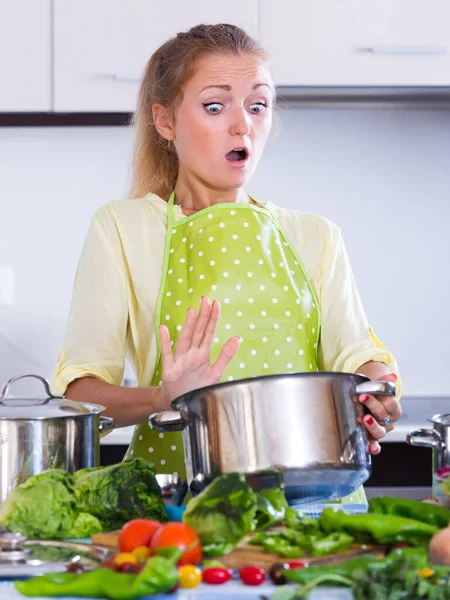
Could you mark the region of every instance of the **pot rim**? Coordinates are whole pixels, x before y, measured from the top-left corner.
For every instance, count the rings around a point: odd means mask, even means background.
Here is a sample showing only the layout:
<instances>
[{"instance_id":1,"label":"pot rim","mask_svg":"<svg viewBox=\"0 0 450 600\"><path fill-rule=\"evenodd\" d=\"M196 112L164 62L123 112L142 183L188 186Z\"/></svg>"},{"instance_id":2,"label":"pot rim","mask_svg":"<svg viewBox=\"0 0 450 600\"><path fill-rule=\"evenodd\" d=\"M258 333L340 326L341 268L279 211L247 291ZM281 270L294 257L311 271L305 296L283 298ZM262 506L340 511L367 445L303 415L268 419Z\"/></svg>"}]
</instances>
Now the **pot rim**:
<instances>
[{"instance_id":1,"label":"pot rim","mask_svg":"<svg viewBox=\"0 0 450 600\"><path fill-rule=\"evenodd\" d=\"M450 413L438 413L427 419L430 423L445 427L446 427L450 426ZM448 422L443 422L444 419L448 420L446 421Z\"/></svg>"},{"instance_id":2,"label":"pot rim","mask_svg":"<svg viewBox=\"0 0 450 600\"><path fill-rule=\"evenodd\" d=\"M171 402L171 408L174 410L180 410L181 404L189 402L193 396L199 393L206 393L219 388L223 388L232 387L242 383L246 384L252 382L258 382L262 380L301 378L337 378L341 379L346 378L351 378L357 383L361 383L366 381L370 381L370 377L357 373L320 371L318 372L312 372L284 373L258 376L245 378L231 381L227 381L200 388L197 388L178 397Z\"/></svg>"},{"instance_id":3,"label":"pot rim","mask_svg":"<svg viewBox=\"0 0 450 600\"><path fill-rule=\"evenodd\" d=\"M80 407L86 408L87 412L75 412L66 414L52 415L45 415L45 409L52 406L48 404L42 405L43 413L44 414L32 417L24 415L1 415L1 405L0 408L0 421L4 422L13 421L17 422L18 421L30 423L38 421L56 421L77 418L89 417L99 415L107 409L103 405L91 403L74 401L68 399L64 399L64 405L68 407L73 406L74 409ZM11 404L7 407L26 409L26 406L13 407L15 406ZM39 406L38 404L30 404L29 407L34 407Z\"/></svg>"}]
</instances>

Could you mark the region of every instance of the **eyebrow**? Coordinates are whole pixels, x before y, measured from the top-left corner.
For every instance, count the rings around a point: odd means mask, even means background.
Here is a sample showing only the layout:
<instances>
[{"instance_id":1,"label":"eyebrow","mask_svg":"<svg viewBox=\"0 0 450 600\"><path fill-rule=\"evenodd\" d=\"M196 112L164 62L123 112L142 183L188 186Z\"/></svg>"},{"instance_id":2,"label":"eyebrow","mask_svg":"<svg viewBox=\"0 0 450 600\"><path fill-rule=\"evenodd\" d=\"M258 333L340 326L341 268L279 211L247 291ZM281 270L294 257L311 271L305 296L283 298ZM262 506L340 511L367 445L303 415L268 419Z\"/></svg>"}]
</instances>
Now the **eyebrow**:
<instances>
[{"instance_id":1,"label":"eyebrow","mask_svg":"<svg viewBox=\"0 0 450 600\"><path fill-rule=\"evenodd\" d=\"M213 84L215 85L210 85L203 88L200 93L207 89L214 88L218 88L222 89L226 91L231 91L231 86L226 84ZM268 88L269 90L273 89L266 83L258 83L253 86L252 90L255 90L259 88L264 86Z\"/></svg>"}]
</instances>

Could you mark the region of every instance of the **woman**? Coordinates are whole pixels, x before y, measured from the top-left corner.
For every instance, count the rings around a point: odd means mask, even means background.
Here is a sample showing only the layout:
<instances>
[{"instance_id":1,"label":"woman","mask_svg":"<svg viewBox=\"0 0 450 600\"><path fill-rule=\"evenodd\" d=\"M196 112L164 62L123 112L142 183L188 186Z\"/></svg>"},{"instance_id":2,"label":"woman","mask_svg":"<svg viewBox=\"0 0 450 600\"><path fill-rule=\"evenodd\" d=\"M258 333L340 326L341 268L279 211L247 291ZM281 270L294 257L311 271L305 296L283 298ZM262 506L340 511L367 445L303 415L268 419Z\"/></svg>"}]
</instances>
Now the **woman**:
<instances>
[{"instance_id":1,"label":"woman","mask_svg":"<svg viewBox=\"0 0 450 600\"><path fill-rule=\"evenodd\" d=\"M257 42L240 29L230 25L200 26L167 41L151 58L145 72L138 102L132 199L109 203L95 214L78 267L67 334L53 380L53 391L76 400L87 400L104 405L119 426L137 424L127 456L142 456L154 462L158 471L185 473L181 433L163 434L150 430L146 420L151 413L169 408L172 400L185 392L222 381L283 372L344 371L395 381L397 371L394 359L368 327L338 227L321 217L260 203L243 191L258 162L272 126L274 87L267 55ZM376 398L362 395L358 401L365 403L371 413L363 418L372 454L381 451L378 443L402 413L395 397ZM139 388L120 387L126 354L136 371Z\"/></svg>"}]
</instances>

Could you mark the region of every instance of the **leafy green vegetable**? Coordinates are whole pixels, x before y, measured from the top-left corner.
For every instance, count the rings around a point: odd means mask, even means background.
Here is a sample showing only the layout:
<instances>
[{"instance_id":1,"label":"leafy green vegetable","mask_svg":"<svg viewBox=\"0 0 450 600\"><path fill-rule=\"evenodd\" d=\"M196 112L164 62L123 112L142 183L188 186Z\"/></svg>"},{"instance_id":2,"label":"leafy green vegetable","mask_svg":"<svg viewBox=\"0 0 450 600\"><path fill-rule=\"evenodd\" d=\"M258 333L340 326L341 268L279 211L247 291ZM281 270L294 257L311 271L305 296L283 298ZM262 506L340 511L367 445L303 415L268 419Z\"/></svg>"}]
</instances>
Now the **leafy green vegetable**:
<instances>
[{"instance_id":1,"label":"leafy green vegetable","mask_svg":"<svg viewBox=\"0 0 450 600\"><path fill-rule=\"evenodd\" d=\"M73 573L51 573L23 581L15 581L15 588L24 595L29 597L44 596L56 597L61 596L80 596L96 598L106 598L112 600L133 600L141 597L170 591L178 582L178 573L175 565L181 555L180 551L175 551L168 557L156 556L147 562L141 573L137 575L112 571L104 568L99 568L79 574Z\"/></svg>"},{"instance_id":2,"label":"leafy green vegetable","mask_svg":"<svg viewBox=\"0 0 450 600\"><path fill-rule=\"evenodd\" d=\"M381 544L400 542L405 542L414 545L427 545L432 536L439 531L437 527L418 521L398 516L372 513L366 514L347 514L343 511L336 511L331 508L327 508L322 513L319 519L319 524L322 530L330 532L344 531L351 535L359 542L375 542Z\"/></svg>"},{"instance_id":3,"label":"leafy green vegetable","mask_svg":"<svg viewBox=\"0 0 450 600\"><path fill-rule=\"evenodd\" d=\"M262 530L280 523L284 520L286 511L288 508L288 504L282 489L277 487L276 487L263 490L257 493L257 506L255 520L256 520L255 525L256 530Z\"/></svg>"},{"instance_id":4,"label":"leafy green vegetable","mask_svg":"<svg viewBox=\"0 0 450 600\"><path fill-rule=\"evenodd\" d=\"M301 531L287 528L279 532L261 532L249 541L251 545L261 545L268 552L272 552L284 558L294 558L302 556L305 553L310 556L318 556L346 550L353 541L353 537L344 532L325 533L316 528L312 533L304 533Z\"/></svg>"},{"instance_id":5,"label":"leafy green vegetable","mask_svg":"<svg viewBox=\"0 0 450 600\"><path fill-rule=\"evenodd\" d=\"M133 459L110 467L99 467L81 470L72 475L58 469L50 469L32 477L16 488L0 506L0 524L4 529L21 533L30 539L48 539L85 538L104 529L118 529L130 519L142 517L165 521L165 513L160 488L155 477L153 465L142 459Z\"/></svg>"},{"instance_id":6,"label":"leafy green vegetable","mask_svg":"<svg viewBox=\"0 0 450 600\"><path fill-rule=\"evenodd\" d=\"M285 517L285 521L287 528L300 531L304 533L312 533L316 532L320 529L318 520L301 514L293 508L289 507L286 511Z\"/></svg>"},{"instance_id":7,"label":"leafy green vegetable","mask_svg":"<svg viewBox=\"0 0 450 600\"><path fill-rule=\"evenodd\" d=\"M233 473L222 475L214 480L210 485L197 496L190 500L183 516L183 521L193 527L197 532L204 547L228 544L225 548L230 550L248 533L254 529L254 522L257 506L256 494L246 482L243 475Z\"/></svg>"},{"instance_id":8,"label":"leafy green vegetable","mask_svg":"<svg viewBox=\"0 0 450 600\"><path fill-rule=\"evenodd\" d=\"M206 545L202 546L202 552L204 556L212 558L224 556L230 552L235 548L236 544L235 542L231 543L219 543Z\"/></svg>"},{"instance_id":9,"label":"leafy green vegetable","mask_svg":"<svg viewBox=\"0 0 450 600\"><path fill-rule=\"evenodd\" d=\"M104 531L100 522L94 515L84 512L80 512L77 516L71 528L68 533L67 537L72 538L90 538L93 534L98 533Z\"/></svg>"},{"instance_id":10,"label":"leafy green vegetable","mask_svg":"<svg viewBox=\"0 0 450 600\"><path fill-rule=\"evenodd\" d=\"M353 592L355 600L377 600L381 598L388 600L414 600L418 599L439 600L447 600L450 596L450 580L446 577L450 574L450 569L437 567L429 565L425 551L421 552L416 549L414 553L402 554L393 557L389 555L381 564L374 564L363 570L357 570L352 573L353 585ZM426 572L426 576L422 575L422 569Z\"/></svg>"},{"instance_id":11,"label":"leafy green vegetable","mask_svg":"<svg viewBox=\"0 0 450 600\"><path fill-rule=\"evenodd\" d=\"M272 596L272 600L300 600L308 597L313 588L322 585L342 585L351 586L355 600L447 600L450 596L450 569L446 567L436 567L428 563L427 552L422 548L405 548L395 550L382 560L368 554L336 565L314 565L306 569L289 570L284 573L287 580L302 584L300 588L279 590Z\"/></svg>"},{"instance_id":12,"label":"leafy green vegetable","mask_svg":"<svg viewBox=\"0 0 450 600\"><path fill-rule=\"evenodd\" d=\"M76 520L77 515L73 487L73 479L71 475L61 470L48 470L33 476L13 490L6 500L0 506L0 523L5 529L21 533L30 539L61 539L68 536Z\"/></svg>"},{"instance_id":13,"label":"leafy green vegetable","mask_svg":"<svg viewBox=\"0 0 450 600\"><path fill-rule=\"evenodd\" d=\"M126 461L103 468L84 469L76 472L74 476L75 484L74 488L77 506L80 511L89 513L97 518L105 530L119 529L129 520L139 518L148 518L160 521L165 521L166 517L160 488L155 477L154 465L146 460L139 458Z\"/></svg>"},{"instance_id":14,"label":"leafy green vegetable","mask_svg":"<svg viewBox=\"0 0 450 600\"><path fill-rule=\"evenodd\" d=\"M388 514L395 515L417 520L441 528L447 527L450 521L450 511L445 507L415 500L405 499L386 496L372 499L369 504L369 510L371 513Z\"/></svg>"}]
</instances>

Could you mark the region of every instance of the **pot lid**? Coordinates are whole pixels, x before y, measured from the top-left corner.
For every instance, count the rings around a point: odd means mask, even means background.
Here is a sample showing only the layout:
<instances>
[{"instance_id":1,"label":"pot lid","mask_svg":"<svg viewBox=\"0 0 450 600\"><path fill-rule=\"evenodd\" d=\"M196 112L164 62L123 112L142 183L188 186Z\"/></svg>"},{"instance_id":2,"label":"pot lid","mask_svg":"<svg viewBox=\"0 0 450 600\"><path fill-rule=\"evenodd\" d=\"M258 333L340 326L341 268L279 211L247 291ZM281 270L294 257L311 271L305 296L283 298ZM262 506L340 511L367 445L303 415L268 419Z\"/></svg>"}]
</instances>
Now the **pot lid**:
<instances>
[{"instance_id":1,"label":"pot lid","mask_svg":"<svg viewBox=\"0 0 450 600\"><path fill-rule=\"evenodd\" d=\"M20 533L0 532L0 577L7 577L34 576L50 572L85 570L97 567L110 553L108 549L97 546L72 542L56 541L29 540Z\"/></svg>"},{"instance_id":2,"label":"pot lid","mask_svg":"<svg viewBox=\"0 0 450 600\"><path fill-rule=\"evenodd\" d=\"M28 420L41 420L58 418L73 417L91 414L98 414L104 410L103 406L95 404L85 403L72 401L61 397L55 396L51 393L49 384L47 380L39 375L28 374L13 377L5 383L0 394L0 420L19 420L23 419ZM23 378L36 378L42 382L47 393L41 397L16 397L8 394L12 384Z\"/></svg>"}]
</instances>

